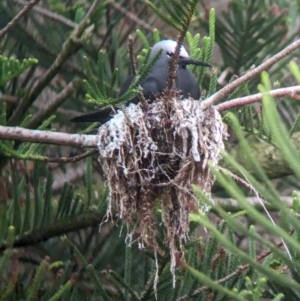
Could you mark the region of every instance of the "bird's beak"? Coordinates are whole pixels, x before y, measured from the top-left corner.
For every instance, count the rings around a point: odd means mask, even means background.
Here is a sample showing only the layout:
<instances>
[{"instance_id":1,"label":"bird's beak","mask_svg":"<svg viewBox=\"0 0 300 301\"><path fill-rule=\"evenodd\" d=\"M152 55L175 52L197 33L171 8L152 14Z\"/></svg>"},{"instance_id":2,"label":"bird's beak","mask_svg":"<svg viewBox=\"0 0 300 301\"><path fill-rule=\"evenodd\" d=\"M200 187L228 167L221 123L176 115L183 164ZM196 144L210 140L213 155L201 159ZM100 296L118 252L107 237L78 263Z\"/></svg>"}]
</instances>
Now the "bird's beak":
<instances>
[{"instance_id":1,"label":"bird's beak","mask_svg":"<svg viewBox=\"0 0 300 301\"><path fill-rule=\"evenodd\" d=\"M212 66L204 62L197 60L189 58L184 58L180 57L178 61L178 65L182 65L184 66L189 65L193 65L207 67L212 67Z\"/></svg>"}]
</instances>

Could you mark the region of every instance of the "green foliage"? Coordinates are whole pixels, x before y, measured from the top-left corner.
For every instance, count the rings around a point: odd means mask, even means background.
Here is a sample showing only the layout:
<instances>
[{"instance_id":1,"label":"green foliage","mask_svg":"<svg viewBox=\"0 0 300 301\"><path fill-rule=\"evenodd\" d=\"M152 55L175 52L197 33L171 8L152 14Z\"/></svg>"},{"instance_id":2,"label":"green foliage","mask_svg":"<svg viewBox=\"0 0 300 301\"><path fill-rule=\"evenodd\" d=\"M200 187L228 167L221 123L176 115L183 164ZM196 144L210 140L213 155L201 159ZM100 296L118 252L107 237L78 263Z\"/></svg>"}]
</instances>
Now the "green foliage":
<instances>
[{"instance_id":1,"label":"green foliage","mask_svg":"<svg viewBox=\"0 0 300 301\"><path fill-rule=\"evenodd\" d=\"M55 11L57 13L67 16L74 16L74 21L77 23L79 23L82 19L86 13L85 9L83 4L79 2L75 3L72 5L68 4L68 5L61 2L62 1L54 0L48 0L51 10Z\"/></svg>"},{"instance_id":2,"label":"green foliage","mask_svg":"<svg viewBox=\"0 0 300 301\"><path fill-rule=\"evenodd\" d=\"M184 6L183 6L181 1L175 0L168 1L162 0L161 4L165 12L162 12L155 4L150 1L145 0L145 1L155 14L160 17L163 21L176 29L181 32L183 28L187 26L187 21L194 12L198 1L196 0L189 0L185 1Z\"/></svg>"},{"instance_id":3,"label":"green foliage","mask_svg":"<svg viewBox=\"0 0 300 301\"><path fill-rule=\"evenodd\" d=\"M145 57L143 58L144 62L136 76L133 79L129 87L125 93L119 97L115 98L112 97L111 94L115 80L111 79L111 86L107 88L104 87L103 75L104 69L103 69L105 58L103 54L99 51L98 60L98 71L96 76L92 73L90 65L86 61L86 65L88 80L84 80L84 83L88 92L89 93L85 95L90 103L96 104L101 106L111 104L117 104L131 99L135 97L138 93L142 91L140 85L146 77L149 72L154 64L160 56L161 52L159 52L152 58L154 59L149 60L150 51L147 48ZM139 34L142 40L145 39L141 31ZM114 73L118 72L116 69ZM108 94L110 91L110 95Z\"/></svg>"},{"instance_id":4,"label":"green foliage","mask_svg":"<svg viewBox=\"0 0 300 301\"><path fill-rule=\"evenodd\" d=\"M190 56L193 58L210 64L212 59L214 48L215 41L214 38L215 32L214 34L215 13L213 9L210 12L210 23L209 21L210 26L209 33L210 33L209 37L203 37L203 48L198 47L200 39L200 34L197 34L193 37L188 31L186 36L190 49ZM196 74L197 80L198 85L201 85L204 77L205 69L203 68L197 68L195 65L189 68ZM214 84L212 78L212 85L213 85L212 89L216 89L216 85Z\"/></svg>"},{"instance_id":5,"label":"green foliage","mask_svg":"<svg viewBox=\"0 0 300 301\"><path fill-rule=\"evenodd\" d=\"M282 44L283 38L287 32L287 20L286 15L282 12L275 14L268 9L270 4L264 1L254 0L238 0L233 2L230 10L224 10L221 18L216 19L216 41L222 49L222 53L224 64L233 68L233 74L239 74L243 70L248 70L254 64L260 63L261 59L277 52L278 44ZM232 28L236 29L232 35ZM285 41L286 45L290 41ZM276 3L277 1L269 1Z\"/></svg>"},{"instance_id":6,"label":"green foliage","mask_svg":"<svg viewBox=\"0 0 300 301\"><path fill-rule=\"evenodd\" d=\"M194 187L200 202L212 211L208 218L207 211L190 215L191 240L186 242L184 257L178 254L174 288L170 265L170 258L163 242L163 233L159 233L159 253L155 255L147 249L139 250L137 244L125 245L126 238L118 216L114 216L116 223L105 222L107 191L102 186L102 179L97 173L96 162L91 156L86 160L84 173L72 179L72 184L60 180L58 171L77 173L77 165L47 165L38 161L47 161L49 154L59 157L65 156L65 151L53 146L47 147L34 143L0 142L0 278L0 300L139 300L181 301L186 300L300 300L300 250L299 151L289 138L299 132L299 103L288 99L276 102L267 93L259 110L249 106L231 110L224 118L235 134L236 139L233 146L240 155L246 158L247 166L242 165L225 151L223 157L230 171L210 166L219 184L218 193L226 203L212 203L217 194L208 195ZM120 8L114 3L107 5L103 2L92 16L83 36L72 38L72 49L66 54L66 42L73 31L73 25L81 22L93 1L43 1L43 7L53 14L36 13L34 9L16 25L0 43L3 54L0 58L0 96L13 96L13 101L1 101L0 125L6 125L25 95L29 95L50 67L54 71L39 91L35 91L33 102L22 108L25 118L17 119L17 125L26 125L29 119L50 104L74 76L85 78L84 89L78 89L75 96L68 96L54 119L52 110L37 129L43 130L54 126L58 130L73 132L68 122L69 114L85 111L88 105L83 101L85 93L90 104L102 105L126 101L139 93L139 86L156 60L149 61L150 46L164 36L174 36L174 32L147 29L147 25L159 24L149 12L145 3L168 24L186 36L192 58L212 63L215 41L219 47L223 61L215 64L225 73L231 68L225 81L235 80L234 74L239 75L269 57L291 41L296 35L288 24L296 21L298 5L288 11L288 16L280 9L287 6L285 1L234 0L216 19L213 9L205 21L210 34L201 41L199 32L203 9L194 14L197 1L189 1L183 6L181 1L125 1ZM273 182L253 154L251 146L254 140L265 141L282 153L294 176L294 180ZM291 63L287 73L287 58L263 75L259 90L266 93L279 82L281 86L290 85L296 80L300 84L300 72L296 63ZM128 91L121 97L115 98L117 88L128 73L127 38L137 28L136 52L142 64ZM204 74L205 70L191 67L197 76L199 85L209 87L207 95L213 95L218 89L219 74L216 67L212 70L208 86ZM11 1L1 2L0 28L4 27L19 8ZM228 96L227 100L255 93L258 80L253 80L240 86ZM242 211L232 214L227 208L227 197L232 197ZM257 203L265 202L265 208L249 203L247 198L253 191ZM231 176L234 170L249 186L244 186ZM276 223L269 218L267 208L272 208ZM292 198L292 205L286 204L283 195ZM54 98L42 94L45 90L53 92ZM67 154L79 153L77 149L71 147ZM218 214L219 222L211 218L212 213ZM139 17L139 23L131 23L135 16ZM188 24L192 24L190 32L186 32ZM135 14L126 14L136 8ZM279 11L274 10L274 4L278 5ZM34 56L38 59L22 59ZM199 2L197 8L203 8Z\"/></svg>"},{"instance_id":7,"label":"green foliage","mask_svg":"<svg viewBox=\"0 0 300 301\"><path fill-rule=\"evenodd\" d=\"M104 62L105 58L103 53L100 51L98 55L98 59L97 64L98 68L96 76L93 74L90 66L85 57L85 64L87 72L88 80L84 80L85 86L88 92L86 95L88 102L102 106L105 105L117 103L123 100L129 99L137 95L139 91L138 87L140 82L137 78L134 79L131 86L125 94L127 96L117 99L113 98L112 91L113 93L113 87L115 84L115 80L117 72L118 72L116 68L114 72L113 71L113 76L111 80L111 85L107 89L104 85L103 76L104 68Z\"/></svg>"},{"instance_id":8,"label":"green foliage","mask_svg":"<svg viewBox=\"0 0 300 301\"><path fill-rule=\"evenodd\" d=\"M0 56L0 88L2 87L8 82L14 78L18 76L33 65L38 63L38 60L33 58L27 59L25 59L21 62L17 59L13 57L5 57L1 55Z\"/></svg>"},{"instance_id":9,"label":"green foliage","mask_svg":"<svg viewBox=\"0 0 300 301\"><path fill-rule=\"evenodd\" d=\"M15 151L14 146L12 143L4 141L2 142L1 140L0 145L0 150L2 154L9 158L15 158L27 160L45 161L49 160L47 156L44 156L40 155L44 152L45 146L45 145L38 143L24 143L16 150ZM48 118L50 119L45 120L42 125L37 129L39 130L45 130L55 118L55 116L52 116ZM3 112L5 112L5 107L4 106Z\"/></svg>"},{"instance_id":10,"label":"green foliage","mask_svg":"<svg viewBox=\"0 0 300 301\"><path fill-rule=\"evenodd\" d=\"M96 74L93 74L91 67L86 57L84 58L85 66L88 78L89 79L83 81L87 90L86 99L91 103L101 105L105 105L109 104L113 102L113 87L115 86L116 78L118 70L117 68L114 70L110 85L105 87L104 74L104 69L105 56L103 52L99 51L98 55L97 64L97 70Z\"/></svg>"}]
</instances>

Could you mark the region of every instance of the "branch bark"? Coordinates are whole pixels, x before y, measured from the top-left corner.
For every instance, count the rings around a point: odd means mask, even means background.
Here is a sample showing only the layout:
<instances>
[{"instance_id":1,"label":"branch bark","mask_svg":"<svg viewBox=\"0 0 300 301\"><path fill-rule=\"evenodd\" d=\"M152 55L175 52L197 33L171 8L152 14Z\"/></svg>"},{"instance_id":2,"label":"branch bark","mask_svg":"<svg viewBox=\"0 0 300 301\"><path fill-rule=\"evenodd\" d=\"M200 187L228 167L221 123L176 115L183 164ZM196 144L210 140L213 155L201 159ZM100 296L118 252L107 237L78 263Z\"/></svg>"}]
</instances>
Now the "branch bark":
<instances>
[{"instance_id":1,"label":"branch bark","mask_svg":"<svg viewBox=\"0 0 300 301\"><path fill-rule=\"evenodd\" d=\"M23 128L17 127L12 127L0 126L0 139L11 140L16 140L29 142L50 144L59 145L69 146L96 147L96 135L89 135L71 134L56 132L35 130L31 130Z\"/></svg>"},{"instance_id":2,"label":"branch bark","mask_svg":"<svg viewBox=\"0 0 300 301\"><path fill-rule=\"evenodd\" d=\"M33 0L29 2L28 2L20 12L0 31L0 38L3 38L7 32L13 28L18 22L21 18L25 16L40 0Z\"/></svg>"},{"instance_id":3,"label":"branch bark","mask_svg":"<svg viewBox=\"0 0 300 301\"><path fill-rule=\"evenodd\" d=\"M256 94L255 94L243 97L236 98L222 103L216 106L216 108L219 112L228 110L229 109L236 107L242 106L256 102L260 102L265 94L263 93L258 93ZM294 99L299 99L296 97L297 93L300 93L300 85L297 86L295 86L284 88L276 89L269 92L273 97L279 97L288 96Z\"/></svg>"},{"instance_id":4,"label":"branch bark","mask_svg":"<svg viewBox=\"0 0 300 301\"><path fill-rule=\"evenodd\" d=\"M74 29L78 24L73 22L70 20L64 17L63 16L51 11L41 7L33 7L33 11L34 11L53 20L57 21L66 26L70 27ZM20 5L28 5L28 3L27 1L19 0L14 0L12 1Z\"/></svg>"},{"instance_id":5,"label":"branch bark","mask_svg":"<svg viewBox=\"0 0 300 301\"><path fill-rule=\"evenodd\" d=\"M23 98L21 100L8 122L8 124L12 126L18 124L24 113L30 106L47 85L49 84L54 77L59 71L70 56L74 54L81 48L82 44L81 38L84 31L89 22L92 15L96 10L98 4L101 0L95 0L84 18L80 23L75 29L66 42L63 46L62 50L56 58L53 63L34 88Z\"/></svg>"},{"instance_id":6,"label":"branch bark","mask_svg":"<svg viewBox=\"0 0 300 301\"><path fill-rule=\"evenodd\" d=\"M97 147L97 135L88 135L72 134L56 132L24 129L26 128L0 126L0 139L9 140L15 140L38 143L42 143L69 146L92 147ZM260 165L265 171L268 177L271 179L292 175L293 172L285 160L280 150L264 141L251 144L253 154L257 159ZM228 153L236 159L239 163L248 168L251 174L251 162L247 162L240 150L238 145L234 145L234 147L227 149ZM292 142L300 152L300 132L296 132L291 136ZM235 173L239 174L239 172L231 168L224 163L221 162L221 166Z\"/></svg>"},{"instance_id":7,"label":"branch bark","mask_svg":"<svg viewBox=\"0 0 300 301\"><path fill-rule=\"evenodd\" d=\"M103 219L103 215L98 212L87 212L77 216L56 222L48 226L44 229L36 229L27 233L25 233L15 239L13 243L13 248L30 246L57 236L89 227L99 225ZM8 244L5 242L0 244L0 252L1 252L8 248Z\"/></svg>"},{"instance_id":8,"label":"branch bark","mask_svg":"<svg viewBox=\"0 0 300 301\"><path fill-rule=\"evenodd\" d=\"M55 98L49 101L44 109L40 111L30 119L26 126L28 128L35 128L39 125L54 112L58 109L63 102L74 92L76 91L79 84L80 80L75 78L75 79L70 82L61 92L57 94Z\"/></svg>"},{"instance_id":9,"label":"branch bark","mask_svg":"<svg viewBox=\"0 0 300 301\"><path fill-rule=\"evenodd\" d=\"M275 55L268 59L260 65L245 74L229 84L220 90L216 93L205 100L201 104L203 109L207 108L210 106L215 104L220 101L226 96L233 91L242 84L259 75L262 71L266 70L279 61L300 47L300 39L291 44Z\"/></svg>"}]
</instances>

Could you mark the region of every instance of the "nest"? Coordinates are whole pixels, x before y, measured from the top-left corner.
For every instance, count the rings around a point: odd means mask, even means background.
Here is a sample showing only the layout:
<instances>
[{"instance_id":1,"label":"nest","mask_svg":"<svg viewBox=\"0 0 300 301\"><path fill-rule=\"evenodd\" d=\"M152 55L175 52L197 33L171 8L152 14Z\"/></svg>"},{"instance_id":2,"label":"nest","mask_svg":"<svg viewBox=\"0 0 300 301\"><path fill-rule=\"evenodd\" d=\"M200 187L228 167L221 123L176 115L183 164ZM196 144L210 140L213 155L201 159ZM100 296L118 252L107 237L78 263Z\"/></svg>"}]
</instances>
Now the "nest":
<instances>
[{"instance_id":1,"label":"nest","mask_svg":"<svg viewBox=\"0 0 300 301\"><path fill-rule=\"evenodd\" d=\"M157 241L157 230L159 226L158 212L161 210L162 223L165 231L164 242L169 248L171 256L171 269L174 273L177 252L183 250L183 243L188 239L190 212L199 212L199 202L195 196L191 186L193 184L198 185L203 191L210 193L214 178L209 169L208 162L217 165L220 158L220 152L224 147L223 140L226 136L226 129L217 110L213 106L204 111L201 110L200 102L192 99L182 99L176 92L171 98L163 95L148 106L147 110L143 110L141 103L131 104L123 110L119 110L117 114L108 122L99 128L98 137L99 160L102 166L110 192L107 218L117 211L121 220L127 224L129 230L128 237L132 237L133 231L139 232L139 239L140 247L152 247L156 252L160 250Z\"/></svg>"}]
</instances>

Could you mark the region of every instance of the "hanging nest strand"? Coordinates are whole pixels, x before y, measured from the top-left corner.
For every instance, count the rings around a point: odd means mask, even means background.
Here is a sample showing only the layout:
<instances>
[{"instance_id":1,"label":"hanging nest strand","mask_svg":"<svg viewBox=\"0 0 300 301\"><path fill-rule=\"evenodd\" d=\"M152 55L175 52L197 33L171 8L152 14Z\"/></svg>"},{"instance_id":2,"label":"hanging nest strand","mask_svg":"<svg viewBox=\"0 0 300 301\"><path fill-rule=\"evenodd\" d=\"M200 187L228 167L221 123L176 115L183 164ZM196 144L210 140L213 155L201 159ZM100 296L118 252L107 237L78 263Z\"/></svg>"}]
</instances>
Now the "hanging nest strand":
<instances>
[{"instance_id":1,"label":"hanging nest strand","mask_svg":"<svg viewBox=\"0 0 300 301\"><path fill-rule=\"evenodd\" d=\"M165 241L170 251L172 261L171 266L175 269L175 258L177 251L182 250L183 243L188 238L189 224L189 213L199 211L199 204L190 185L194 184L201 187L203 191L210 193L214 178L209 169L208 160L217 166L220 159L220 152L224 147L223 140L227 137L226 129L217 110L213 106L204 111L201 110L200 102L192 99L182 99L178 92L173 91L173 95L169 97L163 94L148 106L147 110L143 111L141 103L129 105L125 110L121 110L108 122L99 128L98 137L99 160L102 166L110 192L107 218L117 211L121 220L125 222L129 229L138 229L140 234L138 239L141 247L150 247L157 251L159 247L156 238L158 224L157 217L158 208L162 210L162 219L165 230Z\"/></svg>"}]
</instances>

